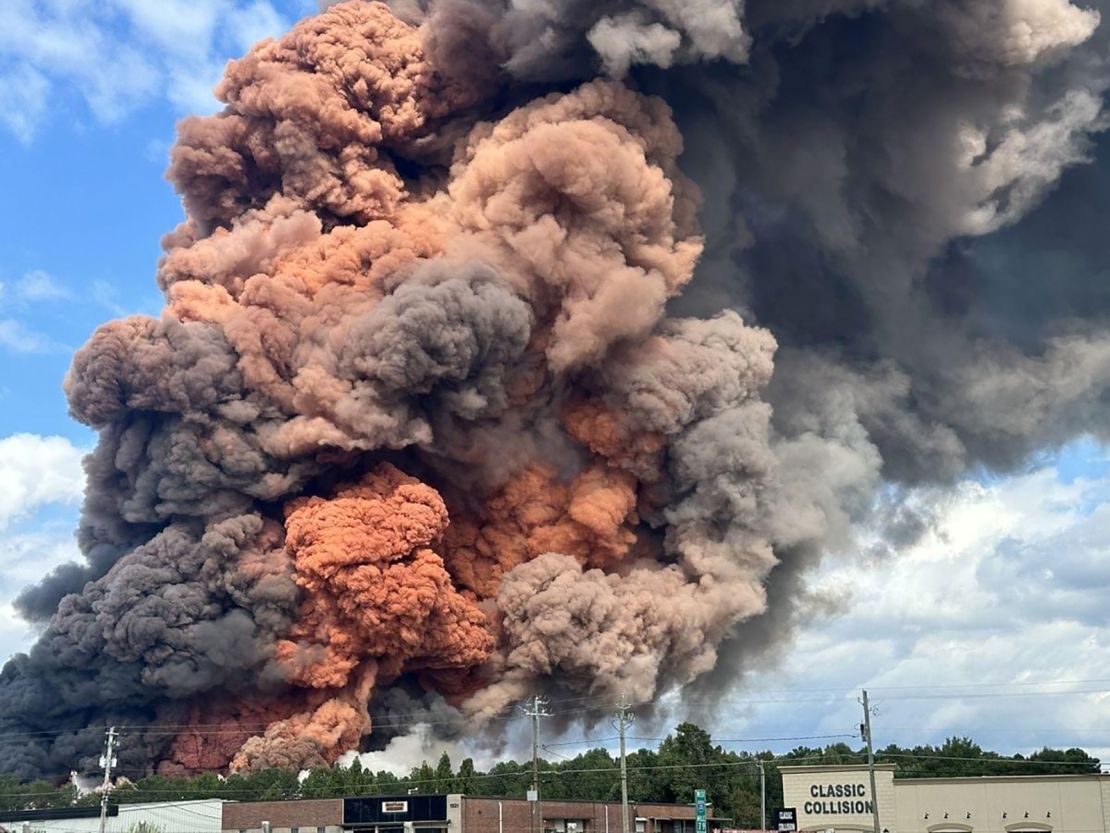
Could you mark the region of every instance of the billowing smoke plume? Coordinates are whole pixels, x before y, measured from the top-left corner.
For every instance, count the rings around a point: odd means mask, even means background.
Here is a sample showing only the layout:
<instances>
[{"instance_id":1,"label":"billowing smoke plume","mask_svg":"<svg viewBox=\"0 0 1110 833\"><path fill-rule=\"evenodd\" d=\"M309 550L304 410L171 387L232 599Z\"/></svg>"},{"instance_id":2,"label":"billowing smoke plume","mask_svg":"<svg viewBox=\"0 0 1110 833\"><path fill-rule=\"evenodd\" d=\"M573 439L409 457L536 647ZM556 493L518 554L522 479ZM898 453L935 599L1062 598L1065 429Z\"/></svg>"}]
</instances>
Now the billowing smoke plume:
<instances>
[{"instance_id":1,"label":"billowing smoke plume","mask_svg":"<svg viewBox=\"0 0 1110 833\"><path fill-rule=\"evenodd\" d=\"M103 724L127 725L123 765L167 771L323 764L364 743L381 715L380 742L398 733L398 703L438 715L447 732L481 725L532 692L551 688L641 703L680 685L715 691L788 633L798 611L798 575L873 513L879 488L944 484L976 464L1004 468L1082 431L1107 432L1101 404L1110 372L1109 303L1074 274L1026 274L973 244L1034 211L1068 167L1088 160L1108 79L1099 12L1061 0L618 0L529 4L493 0L347 1L327 8L227 67L219 115L184 120L169 170L189 217L167 237L157 276L168 302L162 316L105 324L78 354L65 386L73 415L99 431L79 537L88 563L64 568L21 597L23 613L46 624L40 642L0 673L0 740L7 768L26 775L69 771L97 754ZM892 512L891 545L926 524L905 506Z\"/></svg>"}]
</instances>

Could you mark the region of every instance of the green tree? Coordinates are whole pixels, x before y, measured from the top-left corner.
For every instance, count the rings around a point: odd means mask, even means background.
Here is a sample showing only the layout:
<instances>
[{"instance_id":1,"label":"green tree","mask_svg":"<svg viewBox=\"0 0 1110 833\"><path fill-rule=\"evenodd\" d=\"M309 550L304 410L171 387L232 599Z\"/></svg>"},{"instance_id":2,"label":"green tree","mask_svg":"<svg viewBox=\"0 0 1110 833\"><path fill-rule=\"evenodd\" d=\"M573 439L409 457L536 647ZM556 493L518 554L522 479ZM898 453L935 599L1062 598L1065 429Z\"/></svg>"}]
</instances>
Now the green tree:
<instances>
[{"instance_id":1,"label":"green tree","mask_svg":"<svg viewBox=\"0 0 1110 833\"><path fill-rule=\"evenodd\" d=\"M693 804L695 789L706 789L708 800L718 805L725 801L729 792L727 762L721 749L712 745L710 735L695 724L687 722L676 727L675 733L664 739L659 748L658 760L664 774L666 800L676 803Z\"/></svg>"},{"instance_id":2,"label":"green tree","mask_svg":"<svg viewBox=\"0 0 1110 833\"><path fill-rule=\"evenodd\" d=\"M346 793L344 773L338 769L327 767L318 767L312 769L300 785L299 794L301 798L310 798L314 799L339 797Z\"/></svg>"},{"instance_id":3,"label":"green tree","mask_svg":"<svg viewBox=\"0 0 1110 833\"><path fill-rule=\"evenodd\" d=\"M261 770L240 776L243 791L241 795L246 797L240 800L268 801L295 798L299 793L299 780L297 771L275 768Z\"/></svg>"},{"instance_id":4,"label":"green tree","mask_svg":"<svg viewBox=\"0 0 1110 833\"><path fill-rule=\"evenodd\" d=\"M465 794L474 794L476 782L475 777L476 774L473 759L468 757L461 762L456 779L456 791Z\"/></svg>"},{"instance_id":5,"label":"green tree","mask_svg":"<svg viewBox=\"0 0 1110 833\"><path fill-rule=\"evenodd\" d=\"M436 771L429 765L427 761L423 761L420 767L413 769L408 778L411 786L421 793L430 793L435 791L436 777Z\"/></svg>"},{"instance_id":6,"label":"green tree","mask_svg":"<svg viewBox=\"0 0 1110 833\"><path fill-rule=\"evenodd\" d=\"M630 800L645 802L653 802L668 801L671 794L668 782L669 772L658 769L660 757L656 750L640 749L627 754L626 761L628 772L628 791Z\"/></svg>"},{"instance_id":7,"label":"green tree","mask_svg":"<svg viewBox=\"0 0 1110 833\"><path fill-rule=\"evenodd\" d=\"M524 797L526 785L530 784L530 769L523 764L513 761L500 762L490 769L489 773L491 777L484 779L481 783L482 795L497 795L511 797Z\"/></svg>"},{"instance_id":8,"label":"green tree","mask_svg":"<svg viewBox=\"0 0 1110 833\"><path fill-rule=\"evenodd\" d=\"M353 796L377 794L376 779L372 771L364 768L357 755L343 773L340 779L340 794Z\"/></svg>"},{"instance_id":9,"label":"green tree","mask_svg":"<svg viewBox=\"0 0 1110 833\"><path fill-rule=\"evenodd\" d=\"M376 794L383 795L390 795L402 792L402 781L393 772L386 770L381 770L375 774Z\"/></svg>"},{"instance_id":10,"label":"green tree","mask_svg":"<svg viewBox=\"0 0 1110 833\"><path fill-rule=\"evenodd\" d=\"M413 787L424 793L436 791L523 797L532 780L530 762L502 761L485 773L476 770L472 759L463 760L456 774L445 752L434 769L426 761L403 779L385 770L373 774L356 758L349 767L315 768L302 782L294 770L270 769L221 777L211 771L194 777L149 775L134 783L120 783L110 797L117 804L211 798L250 800L335 797L367 794L398 795ZM784 755L727 751L713 744L710 734L693 723L682 723L655 749L640 749L628 754L630 799L642 802L692 802L694 789L705 788L716 813L743 827L755 826L759 819L758 760L765 766L767 810L783 806L780 766L792 763L839 765L864 763L866 750L841 743L818 747L798 747ZM895 778L1099 772L1101 762L1081 749L1044 749L1026 756L1006 756L983 749L968 737L951 737L939 746L921 745L906 749L892 744L876 752L878 761L897 764ZM590 749L566 760L540 762L541 792L545 797L609 801L619 797L619 766L605 749ZM79 798L73 786L40 780L24 782L13 774L0 775L0 810L37 809L99 803L95 792Z\"/></svg>"},{"instance_id":11,"label":"green tree","mask_svg":"<svg viewBox=\"0 0 1110 833\"><path fill-rule=\"evenodd\" d=\"M450 793L455 791L455 780L453 767L448 752L445 750L440 757L434 772L434 792L443 793Z\"/></svg>"}]
</instances>

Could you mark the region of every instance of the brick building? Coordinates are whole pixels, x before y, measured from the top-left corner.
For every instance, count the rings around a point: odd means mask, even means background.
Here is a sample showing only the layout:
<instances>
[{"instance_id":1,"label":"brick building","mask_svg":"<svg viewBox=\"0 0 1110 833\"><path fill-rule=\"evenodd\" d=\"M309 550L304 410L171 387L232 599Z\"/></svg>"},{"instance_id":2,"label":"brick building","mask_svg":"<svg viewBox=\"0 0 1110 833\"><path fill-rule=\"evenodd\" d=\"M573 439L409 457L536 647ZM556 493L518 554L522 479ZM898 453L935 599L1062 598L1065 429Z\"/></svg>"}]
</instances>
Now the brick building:
<instances>
[{"instance_id":1,"label":"brick building","mask_svg":"<svg viewBox=\"0 0 1110 833\"><path fill-rule=\"evenodd\" d=\"M223 833L263 833L263 823L268 822L269 833L343 833L348 830L363 833L404 833L407 823L412 825L413 833L619 833L621 822L621 805L617 802L567 801L561 800L541 801L535 816L531 802L517 798L492 798L451 794L447 795L408 795L392 797L353 797L345 799L226 803L223 812ZM634 833L694 833L695 819L694 806L629 802L630 827ZM706 824L710 833L721 830L727 820L714 817L710 807Z\"/></svg>"}]
</instances>

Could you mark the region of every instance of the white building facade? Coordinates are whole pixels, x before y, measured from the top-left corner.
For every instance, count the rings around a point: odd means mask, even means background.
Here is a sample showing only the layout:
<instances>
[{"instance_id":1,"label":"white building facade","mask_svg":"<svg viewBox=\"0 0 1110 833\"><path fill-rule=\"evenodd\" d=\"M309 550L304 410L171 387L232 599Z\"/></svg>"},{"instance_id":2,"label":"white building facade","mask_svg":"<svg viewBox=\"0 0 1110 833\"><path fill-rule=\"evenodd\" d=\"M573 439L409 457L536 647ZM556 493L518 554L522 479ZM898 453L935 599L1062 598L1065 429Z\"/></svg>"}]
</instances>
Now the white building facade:
<instances>
[{"instance_id":1,"label":"white building facade","mask_svg":"<svg viewBox=\"0 0 1110 833\"><path fill-rule=\"evenodd\" d=\"M219 799L198 800L141 804L122 804L106 818L105 833L221 833L224 800ZM0 814L0 833L100 833L99 807L69 808L63 811L19 811Z\"/></svg>"},{"instance_id":2,"label":"white building facade","mask_svg":"<svg viewBox=\"0 0 1110 833\"><path fill-rule=\"evenodd\" d=\"M895 765L876 765L876 798L872 797L867 766L802 766L781 768L785 806L795 808L799 833L872 833L874 825L872 805L877 804L880 829L884 833L1110 833L1110 776L1101 774L996 776L957 778L894 778Z\"/></svg>"}]
</instances>

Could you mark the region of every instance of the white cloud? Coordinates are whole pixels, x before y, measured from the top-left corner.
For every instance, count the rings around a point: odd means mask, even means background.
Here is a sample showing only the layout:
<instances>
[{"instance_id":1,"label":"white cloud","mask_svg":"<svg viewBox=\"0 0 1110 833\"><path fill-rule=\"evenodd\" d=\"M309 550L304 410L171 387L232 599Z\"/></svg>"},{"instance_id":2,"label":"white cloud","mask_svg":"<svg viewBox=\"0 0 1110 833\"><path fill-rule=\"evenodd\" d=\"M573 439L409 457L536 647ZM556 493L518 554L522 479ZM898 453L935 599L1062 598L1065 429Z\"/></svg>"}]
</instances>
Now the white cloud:
<instances>
[{"instance_id":1,"label":"white cloud","mask_svg":"<svg viewBox=\"0 0 1110 833\"><path fill-rule=\"evenodd\" d=\"M783 705L733 706L731 728L763 735L852 732L859 720L858 689L869 688L881 707L875 728L877 742L909 745L967 734L983 746L1007 752L1030 751L1046 744L1110 751L1110 706L1110 694L1094 691L1067 694L1045 693L1110 688L1110 684L1029 686L1022 683L1050 681L1110 680L1110 608L1105 604L1110 578L1110 474L1100 472L1067 482L1050 466L988 484L964 482L939 505L935 526L917 543L891 558L833 558L806 579L811 592L848 601L837 616L818 619L803 629L772 670L752 685L790 690Z\"/></svg>"},{"instance_id":2,"label":"white cloud","mask_svg":"<svg viewBox=\"0 0 1110 833\"><path fill-rule=\"evenodd\" d=\"M19 64L6 71L0 71L0 121L20 142L29 143L46 115L49 83L44 75L27 64Z\"/></svg>"},{"instance_id":3,"label":"white cloud","mask_svg":"<svg viewBox=\"0 0 1110 833\"><path fill-rule=\"evenodd\" d=\"M70 299L72 295L69 290L62 286L47 272L40 270L34 270L24 274L15 284L13 296L17 299L27 302L33 302Z\"/></svg>"},{"instance_id":4,"label":"white cloud","mask_svg":"<svg viewBox=\"0 0 1110 833\"><path fill-rule=\"evenodd\" d=\"M60 564L81 559L74 536L77 508L83 494L84 482L81 462L84 452L64 437L29 434L16 434L0 438L0 591L0 658L28 647L35 636L35 629L17 616L11 604L19 591L38 580Z\"/></svg>"},{"instance_id":5,"label":"white cloud","mask_svg":"<svg viewBox=\"0 0 1110 833\"><path fill-rule=\"evenodd\" d=\"M12 311L22 313L33 304L70 299L72 294L45 272L37 270L26 273L11 285L0 283L0 312L6 312L5 316L0 318L0 347L19 353L43 353L66 352L68 348L48 335L30 326L20 317L13 317Z\"/></svg>"},{"instance_id":6,"label":"white cloud","mask_svg":"<svg viewBox=\"0 0 1110 833\"><path fill-rule=\"evenodd\" d=\"M28 516L48 504L77 505L83 493L84 483L81 462L85 452L74 446L67 438L23 433L0 438L0 532L17 519Z\"/></svg>"},{"instance_id":7,"label":"white cloud","mask_svg":"<svg viewBox=\"0 0 1110 833\"><path fill-rule=\"evenodd\" d=\"M51 0L6 0L0 6L0 123L22 140L30 141L68 91L76 92L98 121L111 123L158 96L163 96L181 111L213 111L218 104L210 93L226 62L258 38L285 30L287 23L266 0Z\"/></svg>"},{"instance_id":8,"label":"white cloud","mask_svg":"<svg viewBox=\"0 0 1110 833\"><path fill-rule=\"evenodd\" d=\"M281 32L287 26L282 18L270 4L264 0L256 0L232 10L227 17L228 30L233 42L242 50L249 48L252 44Z\"/></svg>"},{"instance_id":9,"label":"white cloud","mask_svg":"<svg viewBox=\"0 0 1110 833\"><path fill-rule=\"evenodd\" d=\"M36 582L59 565L82 559L73 532L77 518L72 517L36 531L23 534L6 534L0 538L0 658L6 658L15 652L29 648L37 634L37 628L19 617L13 606L14 599L23 588Z\"/></svg>"},{"instance_id":10,"label":"white cloud","mask_svg":"<svg viewBox=\"0 0 1110 833\"><path fill-rule=\"evenodd\" d=\"M66 352L68 348L45 334L32 329L16 319L8 318L0 318L0 347L4 347L18 353L43 353Z\"/></svg>"},{"instance_id":11,"label":"white cloud","mask_svg":"<svg viewBox=\"0 0 1110 833\"><path fill-rule=\"evenodd\" d=\"M114 0L114 4L130 17L134 27L164 50L172 54L193 57L205 58L218 19L228 4L217 0Z\"/></svg>"}]
</instances>

